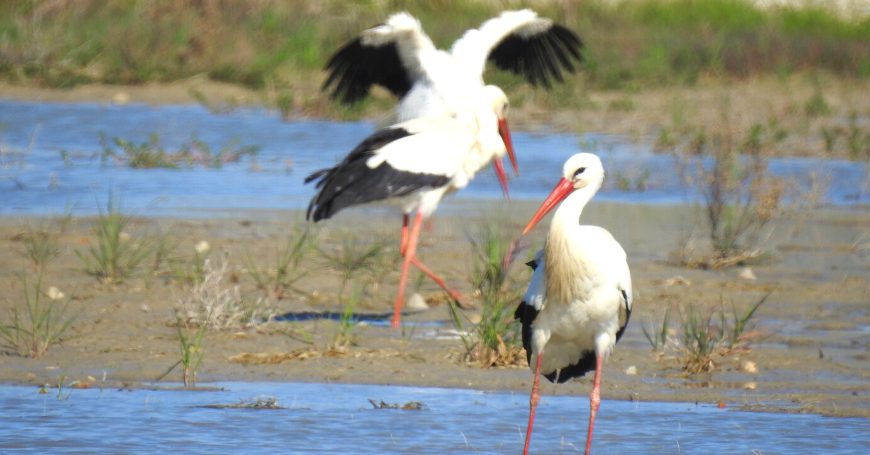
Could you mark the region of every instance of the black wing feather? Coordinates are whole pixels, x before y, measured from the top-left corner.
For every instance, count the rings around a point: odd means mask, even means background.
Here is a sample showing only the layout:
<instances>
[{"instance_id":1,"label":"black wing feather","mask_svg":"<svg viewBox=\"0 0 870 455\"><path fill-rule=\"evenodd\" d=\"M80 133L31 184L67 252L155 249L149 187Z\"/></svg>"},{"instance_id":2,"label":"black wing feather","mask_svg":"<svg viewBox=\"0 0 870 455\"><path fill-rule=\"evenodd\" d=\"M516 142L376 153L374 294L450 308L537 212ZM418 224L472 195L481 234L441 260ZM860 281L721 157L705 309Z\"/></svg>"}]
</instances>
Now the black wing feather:
<instances>
[{"instance_id":1,"label":"black wing feather","mask_svg":"<svg viewBox=\"0 0 870 455\"><path fill-rule=\"evenodd\" d=\"M490 53L489 58L501 69L513 72L522 76L533 85L541 85L547 88L551 87L551 80L563 81L562 71L574 72L574 61L579 62L583 60L580 51L582 47L582 41L573 31L557 24L552 24L547 31L529 36L523 36L518 33L511 34L500 42Z\"/></svg>"},{"instance_id":2,"label":"black wing feather","mask_svg":"<svg viewBox=\"0 0 870 455\"><path fill-rule=\"evenodd\" d=\"M521 332L523 346L526 352L527 360L531 365L531 354L532 349L531 344L532 328L532 324L538 315L539 311L525 302L526 301L521 301L514 313L514 319L520 321L522 329ZM529 265L534 269L537 264L534 266Z\"/></svg>"},{"instance_id":3,"label":"black wing feather","mask_svg":"<svg viewBox=\"0 0 870 455\"><path fill-rule=\"evenodd\" d=\"M305 180L306 184L316 180L316 188L320 190L311 201L307 209L306 218L315 221L329 218L342 209L348 207L368 202L404 196L416 190L426 187L436 188L449 182L449 176L408 172L394 169L385 162L373 169L369 168L365 162L380 148L394 141L412 135L404 128L386 128L371 135L350 152L344 160L333 168L323 169L310 174Z\"/></svg>"},{"instance_id":4,"label":"black wing feather","mask_svg":"<svg viewBox=\"0 0 870 455\"><path fill-rule=\"evenodd\" d=\"M395 95L400 98L410 91L413 82L401 62L396 43L392 42L376 46L362 44L362 38L359 37L345 44L332 55L325 68L329 74L322 87L323 91L331 90L330 98L344 104L352 104L361 100L367 96L372 85L381 85Z\"/></svg>"},{"instance_id":5,"label":"black wing feather","mask_svg":"<svg viewBox=\"0 0 870 455\"><path fill-rule=\"evenodd\" d=\"M618 342L622 336L626 329L629 322L630 317L631 313L631 309L628 303L628 296L625 290L620 289L623 298L624 306L626 311L626 315L625 320L623 324L618 330L616 334L616 342Z\"/></svg>"}]
</instances>

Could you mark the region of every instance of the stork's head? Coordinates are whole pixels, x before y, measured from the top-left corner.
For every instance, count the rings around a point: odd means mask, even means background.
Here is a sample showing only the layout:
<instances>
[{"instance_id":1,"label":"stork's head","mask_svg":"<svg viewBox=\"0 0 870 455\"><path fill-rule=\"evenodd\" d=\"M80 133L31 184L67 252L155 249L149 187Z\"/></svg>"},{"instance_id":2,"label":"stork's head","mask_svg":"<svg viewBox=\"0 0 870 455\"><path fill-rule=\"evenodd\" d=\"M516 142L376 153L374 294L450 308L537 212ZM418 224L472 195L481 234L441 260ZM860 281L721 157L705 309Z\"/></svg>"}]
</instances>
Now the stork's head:
<instances>
[{"instance_id":1,"label":"stork's head","mask_svg":"<svg viewBox=\"0 0 870 455\"><path fill-rule=\"evenodd\" d=\"M604 171L602 163L596 155L589 153L580 153L572 156L563 164L563 176L536 212L523 231L523 236L527 233L548 213L562 201L575 191L581 190L587 193L590 199L600 188L604 179Z\"/></svg>"},{"instance_id":2,"label":"stork's head","mask_svg":"<svg viewBox=\"0 0 870 455\"><path fill-rule=\"evenodd\" d=\"M596 155L589 153L580 153L572 156L563 164L563 180L569 181L573 190L570 191L592 186L594 188L593 192L597 191L602 185L604 178L604 171L603 166L600 160Z\"/></svg>"},{"instance_id":3,"label":"stork's head","mask_svg":"<svg viewBox=\"0 0 870 455\"><path fill-rule=\"evenodd\" d=\"M490 105L497 119L498 132L504 144L504 150L497 154L493 159L493 164L506 197L507 195L507 179L501 159L506 151L516 175L519 173L517 160L514 151L511 139L510 131L507 121L507 115L509 107L509 102L505 93L498 87L494 85L486 85L483 90L483 95L485 99Z\"/></svg>"}]
</instances>

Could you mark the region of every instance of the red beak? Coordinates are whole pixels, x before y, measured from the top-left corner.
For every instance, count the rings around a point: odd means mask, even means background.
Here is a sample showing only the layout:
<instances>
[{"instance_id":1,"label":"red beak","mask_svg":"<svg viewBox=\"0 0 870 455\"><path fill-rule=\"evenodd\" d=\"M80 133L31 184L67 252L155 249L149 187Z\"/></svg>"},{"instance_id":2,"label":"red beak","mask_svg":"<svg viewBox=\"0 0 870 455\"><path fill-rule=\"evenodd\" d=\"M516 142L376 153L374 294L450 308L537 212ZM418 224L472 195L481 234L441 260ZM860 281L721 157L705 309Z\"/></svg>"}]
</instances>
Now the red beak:
<instances>
[{"instance_id":1,"label":"red beak","mask_svg":"<svg viewBox=\"0 0 870 455\"><path fill-rule=\"evenodd\" d=\"M504 168L503 164L500 158L494 158L493 161L493 166L495 170L497 177L502 188L505 199L510 200L508 188L507 177Z\"/></svg>"},{"instance_id":2,"label":"red beak","mask_svg":"<svg viewBox=\"0 0 870 455\"><path fill-rule=\"evenodd\" d=\"M515 173L515 175L519 175L518 164L514 151L511 138L510 131L506 119L498 119L498 130L501 137L505 145L507 152L508 156L510 160Z\"/></svg>"},{"instance_id":3,"label":"red beak","mask_svg":"<svg viewBox=\"0 0 870 455\"><path fill-rule=\"evenodd\" d=\"M575 189L573 185L569 180L562 178L543 202L523 231L522 235L526 234L544 217L556 206L570 194Z\"/></svg>"}]
</instances>

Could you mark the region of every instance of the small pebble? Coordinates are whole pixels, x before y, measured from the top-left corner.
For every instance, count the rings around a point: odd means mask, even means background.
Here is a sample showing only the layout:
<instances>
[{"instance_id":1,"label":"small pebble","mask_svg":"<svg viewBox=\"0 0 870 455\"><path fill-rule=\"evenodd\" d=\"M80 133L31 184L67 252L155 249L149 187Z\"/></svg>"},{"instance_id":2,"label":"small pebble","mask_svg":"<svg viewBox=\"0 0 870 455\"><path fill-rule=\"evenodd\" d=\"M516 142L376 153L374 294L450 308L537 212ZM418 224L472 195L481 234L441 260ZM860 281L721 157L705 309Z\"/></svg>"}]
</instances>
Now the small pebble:
<instances>
[{"instance_id":1,"label":"small pebble","mask_svg":"<svg viewBox=\"0 0 870 455\"><path fill-rule=\"evenodd\" d=\"M637 370L636 366L632 365L628 367L627 367L625 371L625 374L631 376L637 375Z\"/></svg>"},{"instance_id":2,"label":"small pebble","mask_svg":"<svg viewBox=\"0 0 870 455\"><path fill-rule=\"evenodd\" d=\"M122 231L122 232L119 233L119 239L121 242L125 242L129 241L132 237L131 234Z\"/></svg>"},{"instance_id":3,"label":"small pebble","mask_svg":"<svg viewBox=\"0 0 870 455\"><path fill-rule=\"evenodd\" d=\"M195 246L195 251L199 254L205 254L209 252L210 250L210 243L205 240L200 240Z\"/></svg>"},{"instance_id":4,"label":"small pebble","mask_svg":"<svg viewBox=\"0 0 870 455\"><path fill-rule=\"evenodd\" d=\"M115 104L121 105L126 104L129 102L130 98L129 94L125 92L116 92L112 97L112 102Z\"/></svg>"},{"instance_id":5,"label":"small pebble","mask_svg":"<svg viewBox=\"0 0 870 455\"><path fill-rule=\"evenodd\" d=\"M142 304L139 309L143 312L148 313L150 310L150 306L146 304Z\"/></svg>"},{"instance_id":6,"label":"small pebble","mask_svg":"<svg viewBox=\"0 0 870 455\"><path fill-rule=\"evenodd\" d=\"M754 374L758 372L758 369L756 363L752 361L747 360L742 362L740 366L740 370L746 373Z\"/></svg>"},{"instance_id":7,"label":"small pebble","mask_svg":"<svg viewBox=\"0 0 870 455\"><path fill-rule=\"evenodd\" d=\"M47 292L47 296L52 300L59 300L64 298L65 294L56 287L52 286L48 288Z\"/></svg>"},{"instance_id":8,"label":"small pebble","mask_svg":"<svg viewBox=\"0 0 870 455\"><path fill-rule=\"evenodd\" d=\"M753 271L750 267L744 267L739 273L739 277L743 279L753 281L757 280L757 278Z\"/></svg>"},{"instance_id":9,"label":"small pebble","mask_svg":"<svg viewBox=\"0 0 870 455\"><path fill-rule=\"evenodd\" d=\"M418 293L414 293L407 299L406 306L407 310L412 311L424 311L429 309L429 306L426 302L422 295Z\"/></svg>"},{"instance_id":10,"label":"small pebble","mask_svg":"<svg viewBox=\"0 0 870 455\"><path fill-rule=\"evenodd\" d=\"M691 282L687 279L680 275L678 275L668 279L664 281L663 285L670 287L679 285L680 286L691 286Z\"/></svg>"},{"instance_id":11,"label":"small pebble","mask_svg":"<svg viewBox=\"0 0 870 455\"><path fill-rule=\"evenodd\" d=\"M748 390L754 390L757 388L757 384L755 381L751 381L743 384L743 389Z\"/></svg>"}]
</instances>

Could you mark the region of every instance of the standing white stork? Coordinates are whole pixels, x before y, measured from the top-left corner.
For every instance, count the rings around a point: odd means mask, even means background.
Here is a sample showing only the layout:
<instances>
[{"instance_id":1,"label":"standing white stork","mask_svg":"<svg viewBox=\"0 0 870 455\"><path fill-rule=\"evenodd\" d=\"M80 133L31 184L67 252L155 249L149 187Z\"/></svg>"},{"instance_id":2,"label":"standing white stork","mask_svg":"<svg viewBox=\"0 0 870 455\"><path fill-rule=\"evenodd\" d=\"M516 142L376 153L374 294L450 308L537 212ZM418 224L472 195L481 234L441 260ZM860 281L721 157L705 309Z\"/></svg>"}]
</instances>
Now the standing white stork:
<instances>
[{"instance_id":1,"label":"standing white stork","mask_svg":"<svg viewBox=\"0 0 870 455\"><path fill-rule=\"evenodd\" d=\"M583 44L574 32L528 9L507 12L484 22L478 29L467 30L452 46L449 52L437 49L416 18L405 12L393 14L385 23L368 29L339 49L330 59L326 68L329 74L323 85L324 90L332 89L331 97L347 105L366 98L372 85L380 85L401 99L391 120L401 122L424 116L447 115L471 109L477 93L484 89L483 73L488 60L498 67L521 75L532 84L549 88L553 79L562 82L562 70L574 71L574 63L581 60L580 48ZM519 171L505 116L500 114L496 127L503 139L515 173ZM506 177L500 157L493 164L503 190L507 197Z\"/></svg>"},{"instance_id":2,"label":"standing white stork","mask_svg":"<svg viewBox=\"0 0 870 455\"><path fill-rule=\"evenodd\" d=\"M409 268L411 263L432 279L456 300L461 302L461 295L447 286L443 279L436 275L415 256L422 220L432 214L443 196L466 186L478 170L505 151L505 143L495 130L490 128L470 129L468 117L473 117L482 122L496 123L496 113L502 111L508 100L499 87L488 86L477 95L478 101L476 110L452 115L431 116L414 119L379 130L364 140L334 167L317 171L306 178L305 183L317 180L316 187L319 191L308 205L307 218L316 221L329 218L343 208L374 201L391 200L399 204L403 211L403 225L400 252L404 258L391 326L399 327ZM410 212L416 212L414 223L408 233L408 220Z\"/></svg>"},{"instance_id":3,"label":"standing white stork","mask_svg":"<svg viewBox=\"0 0 870 455\"><path fill-rule=\"evenodd\" d=\"M604 182L604 169L598 157L587 152L570 157L563 166L563 177L545 200L523 231L524 236L550 211L561 202L553 217L545 246L529 264L534 270L529 287L515 314L522 323L522 337L530 367L534 364L534 377L530 401L530 411L523 453L528 454L536 407L540 399L539 386L541 373L552 382L562 383L595 370L590 400L590 413L585 453L590 454L594 422L600 403L600 386L602 363L624 332L632 310L632 284L625 251L608 231L600 227L578 224L582 211Z\"/></svg>"}]
</instances>

